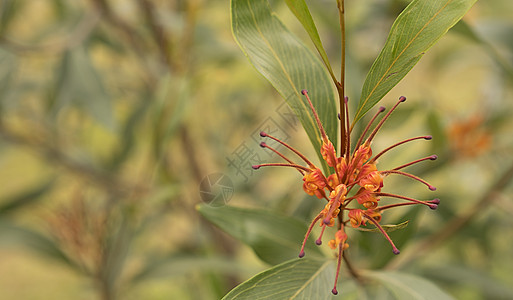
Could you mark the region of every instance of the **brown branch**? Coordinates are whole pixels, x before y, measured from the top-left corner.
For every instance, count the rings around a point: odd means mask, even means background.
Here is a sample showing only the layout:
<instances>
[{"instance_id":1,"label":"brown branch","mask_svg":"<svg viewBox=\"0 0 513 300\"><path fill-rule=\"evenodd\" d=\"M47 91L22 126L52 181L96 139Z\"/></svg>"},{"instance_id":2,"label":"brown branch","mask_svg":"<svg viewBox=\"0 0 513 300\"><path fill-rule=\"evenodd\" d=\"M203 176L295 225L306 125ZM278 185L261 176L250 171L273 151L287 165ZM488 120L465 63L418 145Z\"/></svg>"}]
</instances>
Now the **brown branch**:
<instances>
[{"instance_id":1,"label":"brown branch","mask_svg":"<svg viewBox=\"0 0 513 300\"><path fill-rule=\"evenodd\" d=\"M155 14L155 10L153 4L147 0L138 0L139 5L142 11L149 26L154 39L158 47L162 59L168 67L173 68L173 63L171 59L173 47L171 45L166 33L160 25Z\"/></svg>"},{"instance_id":2,"label":"brown branch","mask_svg":"<svg viewBox=\"0 0 513 300\"><path fill-rule=\"evenodd\" d=\"M144 73L145 77L145 83L149 85L149 86L153 86L156 81L156 77L150 67L146 62L144 58L145 58L147 54L144 47L144 38L134 28L124 21L115 15L110 6L107 0L90 0L95 8L102 14L104 20L112 25L114 29L117 29L120 33L126 39L130 45L131 49L136 53L137 57L140 61L141 65L145 71Z\"/></svg>"}]
</instances>

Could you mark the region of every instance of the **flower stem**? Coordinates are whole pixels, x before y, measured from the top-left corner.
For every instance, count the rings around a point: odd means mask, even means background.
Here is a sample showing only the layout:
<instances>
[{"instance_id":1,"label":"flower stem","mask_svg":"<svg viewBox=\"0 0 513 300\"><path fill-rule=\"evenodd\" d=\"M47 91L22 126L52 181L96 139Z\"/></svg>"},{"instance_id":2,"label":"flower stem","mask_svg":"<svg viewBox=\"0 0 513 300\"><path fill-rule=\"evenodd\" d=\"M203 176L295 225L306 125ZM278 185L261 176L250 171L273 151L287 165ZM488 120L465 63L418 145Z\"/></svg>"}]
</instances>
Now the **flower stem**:
<instances>
[{"instance_id":1,"label":"flower stem","mask_svg":"<svg viewBox=\"0 0 513 300\"><path fill-rule=\"evenodd\" d=\"M340 142L341 147L340 154L343 155L346 153L346 147L350 147L350 145L346 145L346 134L347 134L345 126L345 106L346 104L344 99L345 97L345 92L344 88L345 84L345 46L346 42L345 37L345 27L344 4L344 0L337 0L337 5L339 13L339 18L341 34L341 74L340 81L336 84L338 94L339 96L340 116L341 141Z\"/></svg>"}]
</instances>

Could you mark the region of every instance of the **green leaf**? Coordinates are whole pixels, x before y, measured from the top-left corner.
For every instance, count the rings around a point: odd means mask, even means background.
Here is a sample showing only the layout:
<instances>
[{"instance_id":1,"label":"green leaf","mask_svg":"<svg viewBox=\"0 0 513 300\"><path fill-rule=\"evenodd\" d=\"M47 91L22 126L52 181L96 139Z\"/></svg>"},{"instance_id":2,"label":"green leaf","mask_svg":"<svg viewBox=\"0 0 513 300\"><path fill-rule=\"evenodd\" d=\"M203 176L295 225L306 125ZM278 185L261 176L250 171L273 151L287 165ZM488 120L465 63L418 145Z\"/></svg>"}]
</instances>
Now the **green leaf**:
<instances>
[{"instance_id":1,"label":"green leaf","mask_svg":"<svg viewBox=\"0 0 513 300\"><path fill-rule=\"evenodd\" d=\"M4 105L11 100L13 92L14 80L13 80L16 76L18 61L16 56L1 48L0 49L0 64L3 68L0 68L0 112L2 112Z\"/></svg>"},{"instance_id":2,"label":"green leaf","mask_svg":"<svg viewBox=\"0 0 513 300\"><path fill-rule=\"evenodd\" d=\"M261 259L266 262L274 265L298 256L303 239L307 230L306 224L294 218L278 215L264 210L248 209L227 206L219 207L213 207L206 205L199 205L197 210L206 218L220 228L237 239L250 246ZM318 246L316 246L313 240L308 239L305 249L306 255L321 256L321 253Z\"/></svg>"},{"instance_id":3,"label":"green leaf","mask_svg":"<svg viewBox=\"0 0 513 300\"><path fill-rule=\"evenodd\" d=\"M16 17L18 11L22 11L23 7L26 3L22 1L8 0L4 0L6 1L2 1L2 5L0 5L0 35L3 35L8 28L11 23Z\"/></svg>"},{"instance_id":4,"label":"green leaf","mask_svg":"<svg viewBox=\"0 0 513 300\"><path fill-rule=\"evenodd\" d=\"M452 30L453 31L458 33L481 45L482 47L495 62L497 66L503 70L503 71L511 81L513 78L513 69L510 61L504 58L495 48L502 43L511 48L513 41L511 37L511 30L513 30L513 26L509 21L504 23L495 21L491 24L486 25L482 25L476 30L463 20L457 23Z\"/></svg>"},{"instance_id":5,"label":"green leaf","mask_svg":"<svg viewBox=\"0 0 513 300\"><path fill-rule=\"evenodd\" d=\"M23 246L37 253L65 264L77 270L81 268L72 261L54 240L34 230L16 225L9 221L0 219L0 247L5 246Z\"/></svg>"},{"instance_id":6,"label":"green leaf","mask_svg":"<svg viewBox=\"0 0 513 300\"><path fill-rule=\"evenodd\" d=\"M24 206L32 203L40 199L42 195L44 195L52 186L53 188L54 181L53 177L51 180L43 182L43 183L32 188L28 189L22 193L13 196L9 199L6 200L4 199L0 201L0 215L5 214Z\"/></svg>"},{"instance_id":7,"label":"green leaf","mask_svg":"<svg viewBox=\"0 0 513 300\"><path fill-rule=\"evenodd\" d=\"M320 153L320 133L305 97L301 95L301 89L307 89L314 106L325 129L333 144L337 146L337 116L334 92L329 78L320 60L282 24L280 20L272 13L267 0L231 0L231 17L233 34L240 47L254 66L277 90L297 115L317 152L325 171L329 170Z\"/></svg>"},{"instance_id":8,"label":"green leaf","mask_svg":"<svg viewBox=\"0 0 513 300\"><path fill-rule=\"evenodd\" d=\"M421 271L427 277L433 280L450 286L469 287L477 288L482 294L482 299L513 299L513 287L504 282L502 282L492 275L481 269L474 269L466 265L456 264L452 263L428 268Z\"/></svg>"},{"instance_id":9,"label":"green leaf","mask_svg":"<svg viewBox=\"0 0 513 300\"><path fill-rule=\"evenodd\" d=\"M399 224L393 225L381 225L385 232L392 232L396 230L402 229L408 226L409 220L408 220ZM357 230L369 232L382 232L376 227L372 228L358 227Z\"/></svg>"},{"instance_id":10,"label":"green leaf","mask_svg":"<svg viewBox=\"0 0 513 300\"><path fill-rule=\"evenodd\" d=\"M453 299L452 297L444 292L433 283L423 278L414 275L397 272L380 272L365 272L365 276L375 279L385 286L395 297L395 299L402 300L446 300Z\"/></svg>"},{"instance_id":11,"label":"green leaf","mask_svg":"<svg viewBox=\"0 0 513 300\"><path fill-rule=\"evenodd\" d=\"M187 276L191 273L198 272L212 272L225 274L238 275L242 274L248 271L248 268L242 265L230 257L207 257L188 254L177 254L167 257L161 257L157 258L151 257L141 270L133 276L130 282L132 284L139 283L143 281L164 278L169 279L170 277Z\"/></svg>"},{"instance_id":12,"label":"green leaf","mask_svg":"<svg viewBox=\"0 0 513 300\"><path fill-rule=\"evenodd\" d=\"M316 260L304 258L292 260L279 265L258 274L252 278L236 287L225 296L222 300L237 299L320 299L326 299L331 298L331 291L333 287L333 281L335 277L335 266L333 261L329 260Z\"/></svg>"},{"instance_id":13,"label":"green leaf","mask_svg":"<svg viewBox=\"0 0 513 300\"><path fill-rule=\"evenodd\" d=\"M121 142L119 146L113 153L109 161L109 170L118 170L124 162L126 162L130 156L130 154L136 146L136 132L144 118L152 102L150 101L144 101L142 100L137 103L128 117L123 126L123 128L120 134Z\"/></svg>"},{"instance_id":14,"label":"green leaf","mask_svg":"<svg viewBox=\"0 0 513 300\"><path fill-rule=\"evenodd\" d=\"M103 125L108 128L113 128L113 116L110 98L104 86L100 75L94 66L85 48L79 47L65 53L59 70L57 86L56 98L53 108L53 114L56 115L61 109L67 105L73 105L82 108Z\"/></svg>"},{"instance_id":15,"label":"green leaf","mask_svg":"<svg viewBox=\"0 0 513 300\"><path fill-rule=\"evenodd\" d=\"M453 26L458 22L477 0L414 0L406 7L393 24L384 47L372 66L364 83L354 123L375 105L408 73L430 47L438 40Z\"/></svg>"},{"instance_id":16,"label":"green leaf","mask_svg":"<svg viewBox=\"0 0 513 300\"><path fill-rule=\"evenodd\" d=\"M327 69L334 81L336 81L336 78L331 67L327 54L325 51L316 27L312 17L306 4L304 0L285 0L285 1L289 8L300 22L310 37L312 41Z\"/></svg>"}]
</instances>

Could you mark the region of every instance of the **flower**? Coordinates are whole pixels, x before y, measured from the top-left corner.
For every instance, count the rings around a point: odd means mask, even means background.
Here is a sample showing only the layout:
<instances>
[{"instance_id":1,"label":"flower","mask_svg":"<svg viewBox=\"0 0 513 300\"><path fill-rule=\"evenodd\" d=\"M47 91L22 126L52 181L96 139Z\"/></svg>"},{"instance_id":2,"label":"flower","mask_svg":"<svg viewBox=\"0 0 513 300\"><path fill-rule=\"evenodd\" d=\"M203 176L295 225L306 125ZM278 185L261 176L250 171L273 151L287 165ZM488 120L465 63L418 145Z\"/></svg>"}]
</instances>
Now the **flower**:
<instances>
[{"instance_id":1,"label":"flower","mask_svg":"<svg viewBox=\"0 0 513 300\"><path fill-rule=\"evenodd\" d=\"M486 128L486 121L482 111L480 111L475 113L467 119L454 122L453 124L449 125L448 134L451 148L453 152L459 154L454 158L472 158L477 157L484 152L488 150L493 143L493 138L488 128Z\"/></svg>"},{"instance_id":2,"label":"flower","mask_svg":"<svg viewBox=\"0 0 513 300\"><path fill-rule=\"evenodd\" d=\"M349 225L354 228L366 226L367 222L371 223L379 230L392 246L393 253L398 254L400 252L386 232L380 224L382 213L388 209L401 206L421 204L436 209L440 201L436 199L424 201L400 195L382 192L385 177L393 174L408 177L425 185L432 191L437 189L424 180L401 169L426 160L435 160L437 156L433 155L416 160L389 170L381 170L377 168L378 159L390 150L408 142L422 139L431 140L432 136L420 136L408 139L394 144L373 156L371 145L374 138L389 116L406 98L402 97L371 131L372 124L385 109L381 107L365 128L351 152L350 145L350 138L351 128L346 117L346 148L341 150L341 155L337 156L335 148L326 134L306 90L301 93L306 97L321 134L322 144L320 152L327 165L333 168L333 173L326 175L298 151L284 142L264 132L259 133L263 137L273 139L295 153L307 166L297 164L262 141L261 146L269 149L284 159L288 163L269 163L252 166L255 169L270 166L281 166L295 168L303 177L303 190L308 194L327 201L325 207L318 213L309 226L304 238L299 254L300 259L305 256L304 248L310 234L317 223L321 226L321 232L316 242L317 246L322 244L322 237L327 227L334 227L337 222L335 237L328 242L330 249L338 249L337 271L333 291L333 295L338 293L336 286L339 274L343 251L349 247L345 226ZM384 205L379 205L382 198L394 198L404 201L399 203ZM347 106L347 98L345 98L345 114L348 115ZM368 137L364 139L370 130Z\"/></svg>"}]
</instances>

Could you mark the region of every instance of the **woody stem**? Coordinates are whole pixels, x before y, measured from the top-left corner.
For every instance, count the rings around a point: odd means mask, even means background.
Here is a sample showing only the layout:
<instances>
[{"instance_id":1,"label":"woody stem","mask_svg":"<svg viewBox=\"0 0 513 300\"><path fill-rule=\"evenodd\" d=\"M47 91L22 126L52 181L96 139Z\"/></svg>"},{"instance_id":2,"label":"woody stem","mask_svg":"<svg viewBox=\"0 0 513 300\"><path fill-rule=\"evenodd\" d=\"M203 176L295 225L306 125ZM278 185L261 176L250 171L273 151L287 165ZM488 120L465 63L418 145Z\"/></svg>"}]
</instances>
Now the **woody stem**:
<instances>
[{"instance_id":1,"label":"woody stem","mask_svg":"<svg viewBox=\"0 0 513 300\"><path fill-rule=\"evenodd\" d=\"M350 147L350 145L346 145L346 135L349 134L346 130L345 125L345 121L346 117L344 113L346 104L344 100L345 96L345 92L344 88L345 84L345 46L346 42L345 33L345 27L344 4L344 0L337 0L337 5L339 13L339 18L341 34L341 73L340 82L338 82L336 86L339 97L340 115L341 143L340 141L341 148L339 153L342 155L346 152L346 147Z\"/></svg>"}]
</instances>

